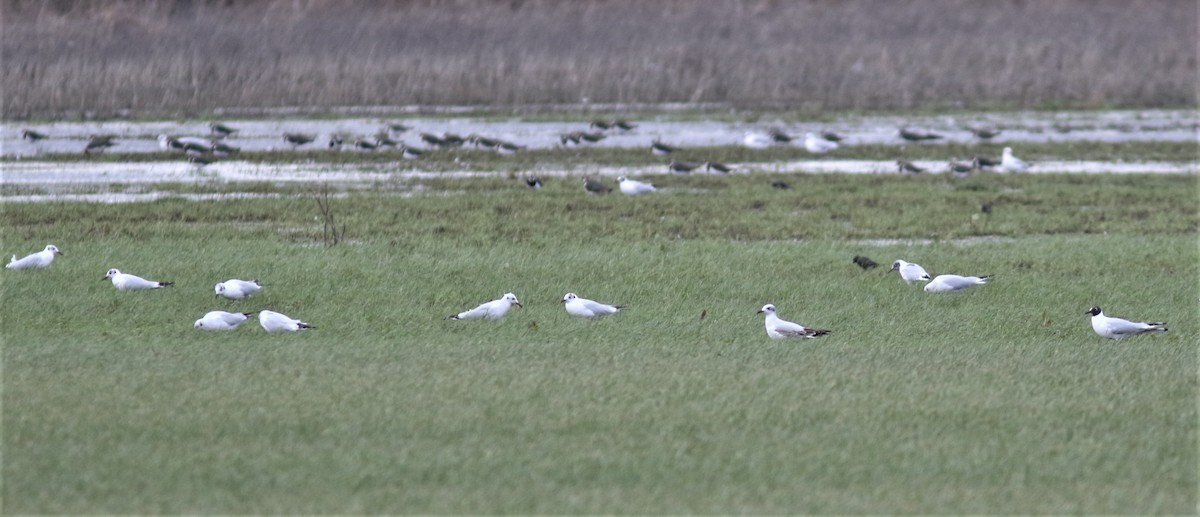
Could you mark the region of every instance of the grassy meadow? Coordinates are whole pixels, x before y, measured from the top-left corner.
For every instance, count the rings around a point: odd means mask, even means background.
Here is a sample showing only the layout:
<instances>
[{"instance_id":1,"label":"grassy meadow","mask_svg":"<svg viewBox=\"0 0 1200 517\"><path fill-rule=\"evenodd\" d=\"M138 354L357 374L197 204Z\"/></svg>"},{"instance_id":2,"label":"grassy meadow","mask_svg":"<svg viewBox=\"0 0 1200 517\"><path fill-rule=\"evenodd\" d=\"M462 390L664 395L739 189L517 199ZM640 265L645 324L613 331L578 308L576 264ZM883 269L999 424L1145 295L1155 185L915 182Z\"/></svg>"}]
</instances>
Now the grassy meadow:
<instances>
[{"instance_id":1,"label":"grassy meadow","mask_svg":"<svg viewBox=\"0 0 1200 517\"><path fill-rule=\"evenodd\" d=\"M257 184L251 189L283 194L277 199L194 202L177 199L127 204L5 203L0 211L3 252L23 254L54 242L66 254L44 271L2 271L4 513L1003 513L1184 514L1197 509L1197 404L1198 250L1195 176L982 174L973 178L756 174L721 177L661 177L653 197L584 196L577 178L548 178L546 188L532 192L518 178L420 180L422 188L390 183L328 199L346 238L332 247L322 242L322 220L310 189ZM200 333L190 325L206 311L272 308L318 327L300 335L267 335L252 321L229 333ZM958 294L930 295L884 271L897 257L923 264L932 273L995 274L992 283ZM1171 332L1114 342L1094 335L1084 311L1096 303L1113 315L1168 321ZM774 302L783 318L834 331L819 340L775 342L767 338L757 309ZM450 322L444 317L511 290L525 303L499 322ZM558 302L567 291L630 308L596 321L569 318ZM109 267L178 285L153 292L116 292L101 276ZM212 284L229 277L259 278L267 287L239 303L213 297ZM850 263L860 253L882 264L867 272Z\"/></svg>"}]
</instances>

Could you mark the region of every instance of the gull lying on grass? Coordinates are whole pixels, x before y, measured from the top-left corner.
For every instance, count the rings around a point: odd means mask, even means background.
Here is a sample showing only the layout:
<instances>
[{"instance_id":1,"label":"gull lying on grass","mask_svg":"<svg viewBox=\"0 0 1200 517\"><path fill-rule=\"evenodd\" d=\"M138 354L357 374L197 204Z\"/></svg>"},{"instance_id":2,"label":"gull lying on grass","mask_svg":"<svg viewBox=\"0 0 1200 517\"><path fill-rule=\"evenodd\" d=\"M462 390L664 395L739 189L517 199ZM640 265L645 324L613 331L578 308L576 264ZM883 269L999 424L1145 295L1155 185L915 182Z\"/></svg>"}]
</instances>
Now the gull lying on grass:
<instances>
[{"instance_id":1,"label":"gull lying on grass","mask_svg":"<svg viewBox=\"0 0 1200 517\"><path fill-rule=\"evenodd\" d=\"M763 133L747 132L743 139L743 145L749 148L756 149L764 149L770 146L773 141L771 137Z\"/></svg>"},{"instance_id":2,"label":"gull lying on grass","mask_svg":"<svg viewBox=\"0 0 1200 517\"><path fill-rule=\"evenodd\" d=\"M513 293L506 293L501 298L484 303L470 310L446 317L450 320L472 320L481 319L496 320L502 318L510 309L514 305L520 307L524 307Z\"/></svg>"},{"instance_id":3,"label":"gull lying on grass","mask_svg":"<svg viewBox=\"0 0 1200 517\"><path fill-rule=\"evenodd\" d=\"M949 292L962 290L972 286L985 284L991 277L990 275L980 276L964 276L949 274L944 274L933 278L932 281L924 286L924 291L932 293Z\"/></svg>"},{"instance_id":4,"label":"gull lying on grass","mask_svg":"<svg viewBox=\"0 0 1200 517\"><path fill-rule=\"evenodd\" d=\"M622 193L631 196L636 196L642 194L656 191L656 188L652 184L628 179L623 176L617 177L619 184L619 188Z\"/></svg>"},{"instance_id":5,"label":"gull lying on grass","mask_svg":"<svg viewBox=\"0 0 1200 517\"><path fill-rule=\"evenodd\" d=\"M839 147L838 143L822 138L810 132L811 133L806 133L804 143L805 149L814 154L823 154L834 150Z\"/></svg>"},{"instance_id":6,"label":"gull lying on grass","mask_svg":"<svg viewBox=\"0 0 1200 517\"><path fill-rule=\"evenodd\" d=\"M291 318L283 314L267 310L261 310L258 317L261 327L269 333L284 332L296 332L303 329L316 329L301 320Z\"/></svg>"},{"instance_id":7,"label":"gull lying on grass","mask_svg":"<svg viewBox=\"0 0 1200 517\"><path fill-rule=\"evenodd\" d=\"M232 313L224 311L210 311L194 323L194 328L209 331L224 331L236 329L242 323L255 313L252 312L240 313Z\"/></svg>"},{"instance_id":8,"label":"gull lying on grass","mask_svg":"<svg viewBox=\"0 0 1200 517\"><path fill-rule=\"evenodd\" d=\"M244 299L262 288L258 280L246 281L238 279L230 279L223 282L217 283L214 287L215 295L234 300L239 300Z\"/></svg>"},{"instance_id":9,"label":"gull lying on grass","mask_svg":"<svg viewBox=\"0 0 1200 517\"><path fill-rule=\"evenodd\" d=\"M579 297L574 293L567 293L561 301L569 314L575 316L589 318L613 314L627 307L626 306L605 304Z\"/></svg>"},{"instance_id":10,"label":"gull lying on grass","mask_svg":"<svg viewBox=\"0 0 1200 517\"><path fill-rule=\"evenodd\" d=\"M1107 317L1099 306L1094 306L1084 314L1090 314L1092 327L1098 335L1120 341L1123 337L1159 331L1164 332L1168 331L1165 322L1157 322L1151 323L1131 321L1119 318Z\"/></svg>"},{"instance_id":11,"label":"gull lying on grass","mask_svg":"<svg viewBox=\"0 0 1200 517\"><path fill-rule=\"evenodd\" d=\"M61 253L55 245L50 244L45 247L43 251L37 252L19 259L14 254L10 261L5 267L8 269L20 269L43 268L48 267L53 261L56 255L61 255Z\"/></svg>"},{"instance_id":12,"label":"gull lying on grass","mask_svg":"<svg viewBox=\"0 0 1200 517\"><path fill-rule=\"evenodd\" d=\"M157 289L174 285L174 282L163 282L147 280L134 275L123 273L114 268L109 270L105 277L101 280L109 279L115 288L122 291L133 290Z\"/></svg>"},{"instance_id":13,"label":"gull lying on grass","mask_svg":"<svg viewBox=\"0 0 1200 517\"><path fill-rule=\"evenodd\" d=\"M773 304L767 304L762 307L758 313L766 313L765 326L767 335L773 339L798 338L814 338L832 333L828 330L809 329L800 324L784 320L777 316L776 309Z\"/></svg>"},{"instance_id":14,"label":"gull lying on grass","mask_svg":"<svg viewBox=\"0 0 1200 517\"><path fill-rule=\"evenodd\" d=\"M904 261L899 259L894 262L892 268L888 271L899 271L901 277L906 283L910 284L916 281L921 281L925 282L931 279L930 275L918 264Z\"/></svg>"},{"instance_id":15,"label":"gull lying on grass","mask_svg":"<svg viewBox=\"0 0 1200 517\"><path fill-rule=\"evenodd\" d=\"M1026 172L1031 166L1030 164L1013 156L1011 147L1005 147L1001 158L999 167L1001 171L1011 173L1019 173Z\"/></svg>"}]
</instances>

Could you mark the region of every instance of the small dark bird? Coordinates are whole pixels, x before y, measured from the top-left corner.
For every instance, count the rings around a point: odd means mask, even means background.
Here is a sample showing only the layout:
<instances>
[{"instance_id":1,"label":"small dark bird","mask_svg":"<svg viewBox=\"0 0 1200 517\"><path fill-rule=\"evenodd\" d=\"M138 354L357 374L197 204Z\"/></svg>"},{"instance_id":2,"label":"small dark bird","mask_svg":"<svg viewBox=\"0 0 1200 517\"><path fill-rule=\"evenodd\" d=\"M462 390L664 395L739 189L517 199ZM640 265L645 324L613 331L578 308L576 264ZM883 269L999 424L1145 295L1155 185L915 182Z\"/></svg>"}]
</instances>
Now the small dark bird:
<instances>
[{"instance_id":1,"label":"small dark bird","mask_svg":"<svg viewBox=\"0 0 1200 517\"><path fill-rule=\"evenodd\" d=\"M236 153L240 151L240 148L230 146L221 142L212 142L210 145L210 149L213 154L217 156L228 156Z\"/></svg>"},{"instance_id":2,"label":"small dark bird","mask_svg":"<svg viewBox=\"0 0 1200 517\"><path fill-rule=\"evenodd\" d=\"M590 143L594 143L599 141L605 138L604 134L597 132L587 133L589 132L580 132L579 137L582 141Z\"/></svg>"},{"instance_id":3,"label":"small dark bird","mask_svg":"<svg viewBox=\"0 0 1200 517\"><path fill-rule=\"evenodd\" d=\"M211 122L209 125L211 133L217 135L224 137L229 136L238 131L237 130L221 123L217 122Z\"/></svg>"},{"instance_id":4,"label":"small dark bird","mask_svg":"<svg viewBox=\"0 0 1200 517\"><path fill-rule=\"evenodd\" d=\"M667 164L669 172L683 174L687 174L700 167L702 165L700 164L684 162L679 162L672 160Z\"/></svg>"},{"instance_id":5,"label":"small dark bird","mask_svg":"<svg viewBox=\"0 0 1200 517\"><path fill-rule=\"evenodd\" d=\"M588 194L605 194L611 192L611 187L606 186L598 180L592 180L589 176L585 176L583 179L585 190Z\"/></svg>"},{"instance_id":6,"label":"small dark bird","mask_svg":"<svg viewBox=\"0 0 1200 517\"><path fill-rule=\"evenodd\" d=\"M710 172L727 173L731 171L731 167L721 163L717 162L706 161L703 165L706 171Z\"/></svg>"},{"instance_id":7,"label":"small dark bird","mask_svg":"<svg viewBox=\"0 0 1200 517\"><path fill-rule=\"evenodd\" d=\"M428 133L420 133L420 139L424 142L430 145L435 146L440 146L447 145L447 142L442 138L432 134Z\"/></svg>"},{"instance_id":8,"label":"small dark bird","mask_svg":"<svg viewBox=\"0 0 1200 517\"><path fill-rule=\"evenodd\" d=\"M83 151L86 156L94 152L102 152L109 147L115 146L114 136L110 135L89 135Z\"/></svg>"},{"instance_id":9,"label":"small dark bird","mask_svg":"<svg viewBox=\"0 0 1200 517\"><path fill-rule=\"evenodd\" d=\"M979 156L974 156L972 162L976 168L991 167L995 167L1001 165L1001 159L995 158L991 158Z\"/></svg>"},{"instance_id":10,"label":"small dark bird","mask_svg":"<svg viewBox=\"0 0 1200 517\"><path fill-rule=\"evenodd\" d=\"M345 137L335 134L330 136L328 144L328 148L341 150L342 146L344 145L344 141Z\"/></svg>"},{"instance_id":11,"label":"small dark bird","mask_svg":"<svg viewBox=\"0 0 1200 517\"><path fill-rule=\"evenodd\" d=\"M977 138L985 140L990 139L1000 134L1002 131L997 129L991 128L979 128L969 127L968 130Z\"/></svg>"},{"instance_id":12,"label":"small dark bird","mask_svg":"<svg viewBox=\"0 0 1200 517\"><path fill-rule=\"evenodd\" d=\"M400 133L408 131L411 127L405 125L400 123L391 123L387 125L387 130L391 132Z\"/></svg>"},{"instance_id":13,"label":"small dark bird","mask_svg":"<svg viewBox=\"0 0 1200 517\"><path fill-rule=\"evenodd\" d=\"M402 157L409 160L413 160L421 158L425 153L424 151L406 146L402 148Z\"/></svg>"},{"instance_id":14,"label":"small dark bird","mask_svg":"<svg viewBox=\"0 0 1200 517\"><path fill-rule=\"evenodd\" d=\"M466 141L474 145L478 148L485 148L490 149L494 148L499 144L498 140L475 134L471 134L466 137Z\"/></svg>"},{"instance_id":15,"label":"small dark bird","mask_svg":"<svg viewBox=\"0 0 1200 517\"><path fill-rule=\"evenodd\" d=\"M968 175L975 170L973 165L968 163L960 163L952 161L948 163L949 169L953 174L958 175Z\"/></svg>"},{"instance_id":16,"label":"small dark bird","mask_svg":"<svg viewBox=\"0 0 1200 517\"><path fill-rule=\"evenodd\" d=\"M354 146L360 149L369 151L373 151L377 149L378 145L370 141L361 138L357 138L354 143Z\"/></svg>"},{"instance_id":17,"label":"small dark bird","mask_svg":"<svg viewBox=\"0 0 1200 517\"><path fill-rule=\"evenodd\" d=\"M633 129L637 127L636 125L622 119L618 119L612 122L612 126L616 128L624 131L628 131Z\"/></svg>"},{"instance_id":18,"label":"small dark bird","mask_svg":"<svg viewBox=\"0 0 1200 517\"><path fill-rule=\"evenodd\" d=\"M787 134L779 129L769 129L768 134L774 142L783 143L787 143L792 141L795 137Z\"/></svg>"},{"instance_id":19,"label":"small dark bird","mask_svg":"<svg viewBox=\"0 0 1200 517\"><path fill-rule=\"evenodd\" d=\"M541 180L535 176L531 175L527 175L525 181L528 186L533 189L540 189L544 186Z\"/></svg>"},{"instance_id":20,"label":"small dark bird","mask_svg":"<svg viewBox=\"0 0 1200 517\"><path fill-rule=\"evenodd\" d=\"M678 150L677 148L663 143L657 140L654 140L651 145L651 150L652 154L659 155L665 155L670 154Z\"/></svg>"},{"instance_id":21,"label":"small dark bird","mask_svg":"<svg viewBox=\"0 0 1200 517\"><path fill-rule=\"evenodd\" d=\"M209 157L194 155L188 155L187 159L189 163L198 168L203 168L203 167L215 162L215 160Z\"/></svg>"},{"instance_id":22,"label":"small dark bird","mask_svg":"<svg viewBox=\"0 0 1200 517\"><path fill-rule=\"evenodd\" d=\"M496 151L502 154L514 154L520 150L524 147L505 141L500 141L496 144L495 149Z\"/></svg>"},{"instance_id":23,"label":"small dark bird","mask_svg":"<svg viewBox=\"0 0 1200 517\"><path fill-rule=\"evenodd\" d=\"M589 124L589 128L603 130L607 130L612 127L612 123L607 121L599 120L594 120Z\"/></svg>"},{"instance_id":24,"label":"small dark bird","mask_svg":"<svg viewBox=\"0 0 1200 517\"><path fill-rule=\"evenodd\" d=\"M456 134L450 133L444 133L442 137L443 145L452 146L458 147L463 145L466 140L462 137Z\"/></svg>"},{"instance_id":25,"label":"small dark bird","mask_svg":"<svg viewBox=\"0 0 1200 517\"><path fill-rule=\"evenodd\" d=\"M35 143L41 140L47 139L49 137L45 134L35 131L26 129L27 130L22 130L21 135L22 139Z\"/></svg>"},{"instance_id":26,"label":"small dark bird","mask_svg":"<svg viewBox=\"0 0 1200 517\"><path fill-rule=\"evenodd\" d=\"M872 260L865 256L858 255L853 258L853 263L859 266L865 270L875 268L878 264Z\"/></svg>"},{"instance_id":27,"label":"small dark bird","mask_svg":"<svg viewBox=\"0 0 1200 517\"><path fill-rule=\"evenodd\" d=\"M900 137L906 140L916 142L929 140L942 139L941 135L932 132L907 128L901 128L898 132Z\"/></svg>"},{"instance_id":28,"label":"small dark bird","mask_svg":"<svg viewBox=\"0 0 1200 517\"><path fill-rule=\"evenodd\" d=\"M388 147L395 148L400 144L396 141L390 138L386 132L381 132L375 135L375 143L377 147Z\"/></svg>"},{"instance_id":29,"label":"small dark bird","mask_svg":"<svg viewBox=\"0 0 1200 517\"><path fill-rule=\"evenodd\" d=\"M830 131L821 131L820 134L823 139L834 142L839 142L844 141L845 137L837 133Z\"/></svg>"},{"instance_id":30,"label":"small dark bird","mask_svg":"<svg viewBox=\"0 0 1200 517\"><path fill-rule=\"evenodd\" d=\"M981 204L981 212L987 214L991 214L993 210L993 201L989 201Z\"/></svg>"},{"instance_id":31,"label":"small dark bird","mask_svg":"<svg viewBox=\"0 0 1200 517\"><path fill-rule=\"evenodd\" d=\"M925 172L928 170L917 166L911 162L903 160L897 160L896 162L898 166L899 172L903 174L915 174Z\"/></svg>"},{"instance_id":32,"label":"small dark bird","mask_svg":"<svg viewBox=\"0 0 1200 517\"><path fill-rule=\"evenodd\" d=\"M771 187L779 189L791 189L790 185L786 182L779 180L772 182Z\"/></svg>"},{"instance_id":33,"label":"small dark bird","mask_svg":"<svg viewBox=\"0 0 1200 517\"><path fill-rule=\"evenodd\" d=\"M293 148L313 142L315 140L315 136L307 134L295 133L283 133L283 140L287 143L293 146Z\"/></svg>"}]
</instances>

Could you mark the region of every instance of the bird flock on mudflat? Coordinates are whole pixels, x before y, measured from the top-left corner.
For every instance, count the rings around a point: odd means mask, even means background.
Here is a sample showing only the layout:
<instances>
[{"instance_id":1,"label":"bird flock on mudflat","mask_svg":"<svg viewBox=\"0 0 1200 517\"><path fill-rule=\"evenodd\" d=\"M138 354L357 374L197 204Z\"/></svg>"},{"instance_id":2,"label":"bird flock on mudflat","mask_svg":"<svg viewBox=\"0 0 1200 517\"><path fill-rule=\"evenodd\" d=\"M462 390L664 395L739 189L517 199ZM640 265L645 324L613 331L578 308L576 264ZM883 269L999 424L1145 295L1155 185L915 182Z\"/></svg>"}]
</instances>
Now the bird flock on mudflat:
<instances>
[{"instance_id":1,"label":"bird flock on mudflat","mask_svg":"<svg viewBox=\"0 0 1200 517\"><path fill-rule=\"evenodd\" d=\"M193 323L195 329L210 331L232 331L256 313L261 327L268 333L296 332L316 328L301 320L267 309L248 312L209 311ZM952 274L930 275L921 265L897 258L888 273L895 271L906 284L924 283L923 291L929 293L945 293L961 291L979 285L986 285L991 275L967 276ZM1098 335L1116 340L1129 336L1153 332L1166 332L1165 322L1147 323L1106 316L1099 306L1093 306L1085 313L1090 315L1093 330ZM764 315L765 332L771 339L811 339L831 334L833 330L815 329L780 318L774 304L768 303L757 312ZM515 293L508 292L495 299L447 316L446 320L500 320L515 306L524 308ZM560 301L568 315L583 318L596 318L616 314L626 309L626 305L609 304L581 297L573 292L567 292ZM147 279L112 268L101 280L109 280L117 291L141 291L161 289L174 286L174 282ZM215 296L237 301L248 299L264 287L258 280L227 279L213 285ZM6 267L10 270L35 270L48 268L62 252L51 243L42 250L18 259L14 254ZM878 263L865 256L855 256L851 261L865 270L876 268Z\"/></svg>"}]
</instances>

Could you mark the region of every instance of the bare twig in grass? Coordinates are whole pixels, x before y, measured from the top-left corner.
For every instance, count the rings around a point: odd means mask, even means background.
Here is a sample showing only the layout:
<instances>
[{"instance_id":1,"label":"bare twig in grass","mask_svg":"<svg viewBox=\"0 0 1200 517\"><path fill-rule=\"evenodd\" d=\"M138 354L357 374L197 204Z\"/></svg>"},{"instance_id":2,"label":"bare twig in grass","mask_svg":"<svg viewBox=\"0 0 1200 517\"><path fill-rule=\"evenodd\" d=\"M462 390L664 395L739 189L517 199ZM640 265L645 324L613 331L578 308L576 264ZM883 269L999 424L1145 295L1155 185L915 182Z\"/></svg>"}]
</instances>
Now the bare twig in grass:
<instances>
[{"instance_id":1,"label":"bare twig in grass","mask_svg":"<svg viewBox=\"0 0 1200 517\"><path fill-rule=\"evenodd\" d=\"M322 184L313 195L322 217L323 226L322 237L322 241L327 247L336 245L345 238L346 230L346 226L344 222L339 229L330 201L330 190L328 184Z\"/></svg>"}]
</instances>

